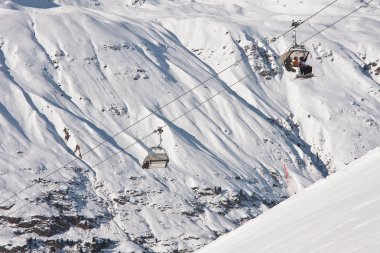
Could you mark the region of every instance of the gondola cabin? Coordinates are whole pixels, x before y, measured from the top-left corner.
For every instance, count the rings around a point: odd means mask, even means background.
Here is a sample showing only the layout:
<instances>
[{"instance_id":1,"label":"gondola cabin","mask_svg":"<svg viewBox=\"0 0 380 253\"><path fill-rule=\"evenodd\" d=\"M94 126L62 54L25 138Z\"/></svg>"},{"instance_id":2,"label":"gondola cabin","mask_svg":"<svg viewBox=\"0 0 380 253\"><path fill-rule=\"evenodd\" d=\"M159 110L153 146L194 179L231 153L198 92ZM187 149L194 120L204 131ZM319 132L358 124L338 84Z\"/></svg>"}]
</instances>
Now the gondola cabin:
<instances>
[{"instance_id":1,"label":"gondola cabin","mask_svg":"<svg viewBox=\"0 0 380 253\"><path fill-rule=\"evenodd\" d=\"M142 164L142 168L146 169L157 168L166 168L169 162L169 158L165 150L161 147L152 147L149 151L148 155L145 158Z\"/></svg>"},{"instance_id":2,"label":"gondola cabin","mask_svg":"<svg viewBox=\"0 0 380 253\"><path fill-rule=\"evenodd\" d=\"M305 22L300 20L295 22L293 19L291 26L294 28L293 31L294 44L283 54L280 57L280 64L284 65L286 70L292 72L298 72L295 78L299 78L303 79L313 77L312 68L311 66L306 64L306 62L310 53L302 44L297 44L297 27Z\"/></svg>"},{"instance_id":3,"label":"gondola cabin","mask_svg":"<svg viewBox=\"0 0 380 253\"><path fill-rule=\"evenodd\" d=\"M158 146L152 147L149 150L148 154L145 158L141 166L143 169L160 168L165 168L168 166L169 160L168 154L162 146L162 135L163 131L162 127L158 127L153 133L157 133L159 136L159 142Z\"/></svg>"},{"instance_id":4,"label":"gondola cabin","mask_svg":"<svg viewBox=\"0 0 380 253\"><path fill-rule=\"evenodd\" d=\"M299 59L303 58L305 62L306 61L309 55L309 51L308 51L303 47L292 47L286 52L280 56L280 63L286 67L284 68L288 71L296 72L295 71L291 64L294 58L294 57L298 57L298 59Z\"/></svg>"}]
</instances>

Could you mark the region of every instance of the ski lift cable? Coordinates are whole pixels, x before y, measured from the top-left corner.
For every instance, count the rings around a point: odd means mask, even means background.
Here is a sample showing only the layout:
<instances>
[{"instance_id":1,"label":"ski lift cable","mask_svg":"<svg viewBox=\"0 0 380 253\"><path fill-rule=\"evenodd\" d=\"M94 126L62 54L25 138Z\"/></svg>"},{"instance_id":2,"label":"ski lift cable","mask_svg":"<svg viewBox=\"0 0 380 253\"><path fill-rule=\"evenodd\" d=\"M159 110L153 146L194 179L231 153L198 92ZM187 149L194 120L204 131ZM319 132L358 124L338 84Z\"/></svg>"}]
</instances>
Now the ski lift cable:
<instances>
[{"instance_id":1,"label":"ski lift cable","mask_svg":"<svg viewBox=\"0 0 380 253\"><path fill-rule=\"evenodd\" d=\"M116 133L116 134L112 135L112 139L113 138L119 135L134 126L166 107L173 103L194 90L203 85L207 82L216 77L227 70L240 63L247 57L252 55L252 53L245 57L238 60L212 75L208 78L192 88L171 100L145 116L138 120L132 124ZM331 5L340 0L335 0L329 4L303 21L298 25L301 25L309 20L313 17L317 15L324 10L331 6ZM82 157L91 152L95 149L104 144L108 142L107 141L103 141L98 144L82 154ZM275 37L277 39L285 35L294 29L290 29L284 33L279 36ZM266 46L273 42L274 41L269 41L262 46ZM77 158L65 165L63 166L66 166L76 160L77 160Z\"/></svg>"},{"instance_id":2,"label":"ski lift cable","mask_svg":"<svg viewBox=\"0 0 380 253\"><path fill-rule=\"evenodd\" d=\"M179 99L207 82L222 73L234 66L242 62L245 58L245 57L238 60L212 75L208 78L192 88L173 99L157 109L138 120L134 123L116 133L111 137L113 138L119 135L134 126L171 104ZM37 184L39 182L35 182L22 189L15 193L11 196L0 202L0 206L17 196L23 192ZM48 177L69 165L75 161L80 160L77 156L65 164L49 173L40 179L44 179ZM313 36L309 37L306 41L327 29L333 25L347 17L366 5L367 5L374 0L370 0L363 5L326 28L319 32ZM102 145L109 141L103 141L91 148L87 151L82 154L82 158L83 157L97 148ZM338 0L335 0L327 6L320 10L303 21L300 25L304 23L325 9L329 7ZM267 46L273 42L277 39L293 30L293 28L287 31L264 44L263 46ZM154 133L153 132L143 138L133 143L133 145L150 136ZM96 166L100 164L121 152L122 151L118 151L118 152L105 160L98 163ZM132 146L131 144L128 148ZM252 54L246 56L250 56ZM190 109L192 110L196 108ZM124 151L125 149L121 150Z\"/></svg>"},{"instance_id":3,"label":"ski lift cable","mask_svg":"<svg viewBox=\"0 0 380 253\"><path fill-rule=\"evenodd\" d=\"M328 8L336 2L340 0L335 0L317 12L313 14L304 20L300 22L297 26L298 27L303 24L306 23L306 22L320 13L324 10ZM275 41L281 37L285 35L294 30L294 28L292 28L290 29L278 36L273 38L272 40Z\"/></svg>"},{"instance_id":4,"label":"ski lift cable","mask_svg":"<svg viewBox=\"0 0 380 253\"><path fill-rule=\"evenodd\" d=\"M194 90L208 81L217 76L223 72L239 63L246 58L242 58L213 75L204 81L175 98L164 105L160 107L156 110L148 114L137 121L112 136L113 138L124 132L130 128L136 125L157 112L187 94ZM34 186L38 182L35 182L15 193L11 196L1 202L0 201L0 205L5 203L17 196L28 189ZM76 157L57 169L47 174L41 179L44 179L48 177L67 166L80 158ZM304 24L307 21L318 14L325 9L329 7L338 0L335 0L325 7L309 17L303 21L300 25ZM98 144L82 154L82 158L83 157L97 148L102 145L108 141L103 141ZM294 29L290 29L279 36L275 37L275 39L268 42L263 46L268 45L273 42L277 39L293 30ZM365 6L363 5L352 12L345 16L339 20L333 23L333 25L347 17L361 8ZM313 36L304 41L310 40L311 38L322 32L330 27L330 25L324 29ZM374 0L369 0L371 1L364 3L367 5Z\"/></svg>"},{"instance_id":5,"label":"ski lift cable","mask_svg":"<svg viewBox=\"0 0 380 253\"><path fill-rule=\"evenodd\" d=\"M298 26L306 22L320 13L324 10L328 8L336 2L340 0L335 0L329 4L317 12L310 16L306 19L301 22Z\"/></svg>"},{"instance_id":6,"label":"ski lift cable","mask_svg":"<svg viewBox=\"0 0 380 253\"><path fill-rule=\"evenodd\" d=\"M136 125L147 118L158 112L172 103L176 101L207 82L216 77L227 70L243 61L246 58L241 58L218 72L212 75L207 79L201 82L197 85L175 98L163 105L159 107L159 108L143 117L134 123L116 133L111 137L113 138L124 132L130 128ZM335 0L320 10L301 22L298 26L299 26L306 22L321 12L326 9L339 0ZM82 156L84 156L89 153L93 151L93 150L107 142L108 141L103 141L105 142L101 142L87 151L82 154ZM273 38L279 39L277 38L279 38L285 35L293 30L293 28L292 28L278 36ZM273 42L274 41L270 41L266 43L262 46L266 46ZM71 160L66 166L72 162ZM246 56L250 56L252 54L250 54ZM74 159L74 162L76 160L78 159Z\"/></svg>"},{"instance_id":7,"label":"ski lift cable","mask_svg":"<svg viewBox=\"0 0 380 253\"><path fill-rule=\"evenodd\" d=\"M330 28L339 22L356 12L362 8L367 7L373 0L372 0L365 2L363 0L363 4L349 13L345 15L339 19L334 22L323 29L314 34L303 41L300 43L302 44L306 42Z\"/></svg>"},{"instance_id":8,"label":"ski lift cable","mask_svg":"<svg viewBox=\"0 0 380 253\"><path fill-rule=\"evenodd\" d=\"M242 58L232 64L231 64L215 74L214 74L210 77L204 81L201 82L197 85L187 91L183 93L179 96L173 99L157 109L143 117L127 127L121 130L117 133L111 136L114 138L127 130L153 115L174 102L202 85L203 85L210 80L216 77L223 72L241 62L246 58ZM78 160L81 160L77 157L73 158L73 159L42 177L40 179L44 179L50 176L60 170L64 168L74 162ZM0 202L0 206L5 203L12 199L26 190L34 186L34 185L38 183L36 182L29 185L15 193L6 199ZM109 141L103 141L91 148L87 151L82 154L82 158L97 148L108 142Z\"/></svg>"},{"instance_id":9,"label":"ski lift cable","mask_svg":"<svg viewBox=\"0 0 380 253\"><path fill-rule=\"evenodd\" d=\"M92 168L96 167L110 159L129 148L143 140L156 133L156 130L148 134L119 151L110 156L103 160L92 166ZM342 20L346 18L365 6L375 0L370 0L354 10L333 23L310 37L302 42L303 43L307 41L331 27ZM189 110L163 126L161 128L165 127L197 108L209 101L226 90L224 87L223 89L206 100ZM37 183L33 183L13 195L7 199L1 202L0 205L8 201L28 189L35 185ZM46 176L43 177L43 179L55 173L69 164L74 161L78 159L77 157L70 162L63 166L53 171ZM9 216L29 205L34 202L29 202L17 209L7 214ZM234 85L248 77L248 76L252 74L248 74L238 81L227 87L231 88ZM138 121L139 122L148 117L150 114L143 118ZM52 189L54 190L57 189L60 185ZM209 80L215 76L213 76L206 80ZM268 44L274 41L271 41L266 44ZM227 69L225 68L223 71ZM117 133L120 134L121 132Z\"/></svg>"},{"instance_id":10,"label":"ski lift cable","mask_svg":"<svg viewBox=\"0 0 380 253\"><path fill-rule=\"evenodd\" d=\"M229 85L211 96L202 102L198 104L192 108L186 111L182 114L178 116L174 119L172 120L160 127L161 129L170 125L174 122L191 112L196 109L208 102L225 91L233 86L247 78L247 77L251 75L251 73L250 73L241 78L233 83L234 84ZM156 133L156 130L148 134L129 145L121 150L120 150L116 152L112 155L105 159L90 167L92 167L92 168L96 167L115 156L124 151L128 149L134 145L138 143Z\"/></svg>"},{"instance_id":11,"label":"ski lift cable","mask_svg":"<svg viewBox=\"0 0 380 253\"><path fill-rule=\"evenodd\" d=\"M203 85L210 80L216 77L220 74L239 63L243 61L246 58L244 57L233 63L216 73L211 75L211 76L197 85L187 91L183 93L179 96L171 100L165 104L161 106L155 110L149 113L132 124L116 133L110 137L114 138L124 132L136 125L168 106L194 90L199 87ZM4 200L0 202L0 206L1 205L7 202L23 192L28 189L34 186L37 183L35 182L16 192L12 195ZM58 168L52 171L40 179L44 179L48 177L79 159L80 158L76 157L71 160ZM108 142L109 141L103 141L94 146L82 154L82 158L88 154L99 147ZM270 44L271 42L265 44L264 46Z\"/></svg>"},{"instance_id":12,"label":"ski lift cable","mask_svg":"<svg viewBox=\"0 0 380 253\"><path fill-rule=\"evenodd\" d=\"M225 87L202 102L197 104L197 105L190 109L186 111L172 120L160 127L161 129L170 125L174 122L183 117L189 113L203 105L222 93L228 89L239 83L253 74L251 72L243 77L231 84L226 87ZM116 152L110 156L90 167L94 168L105 162L109 160L120 153L126 150L140 142L145 139L154 134L156 134L156 130L155 130L136 141L132 143L124 148ZM33 203L32 201L29 202L16 209L11 212L7 213L6 216L10 216L15 213L29 205ZM57 185L59 186L53 188L51 191L58 189L61 185ZM62 183L66 183L68 182L64 182Z\"/></svg>"}]
</instances>

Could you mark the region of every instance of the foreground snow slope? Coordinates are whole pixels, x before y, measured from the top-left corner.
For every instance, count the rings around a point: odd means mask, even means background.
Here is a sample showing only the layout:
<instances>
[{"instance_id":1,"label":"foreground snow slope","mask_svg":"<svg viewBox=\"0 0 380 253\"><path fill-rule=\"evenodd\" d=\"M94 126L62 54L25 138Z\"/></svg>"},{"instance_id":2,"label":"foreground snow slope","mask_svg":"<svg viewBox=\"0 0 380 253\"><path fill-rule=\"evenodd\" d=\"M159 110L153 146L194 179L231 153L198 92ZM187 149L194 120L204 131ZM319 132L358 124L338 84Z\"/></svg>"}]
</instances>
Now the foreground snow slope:
<instances>
[{"instance_id":1,"label":"foreground snow slope","mask_svg":"<svg viewBox=\"0 0 380 253\"><path fill-rule=\"evenodd\" d=\"M37 238L36 248L58 247L53 241L71 239L74 243L60 244L58 248L83 246L95 237L107 238L111 241L106 248L117 251L186 252L193 251L258 215L338 168L380 145L379 30L379 4L375 2L343 22L306 43L311 52L310 62L314 67L317 78L294 81L294 73L285 73L277 59L292 43L290 33L267 46L267 40L288 30L291 19L304 19L331 2L310 0L226 1L163 1L85 0L0 0L0 130L1 134L0 147L0 252L11 252L27 248L27 238ZM305 39L363 3L359 1L340 1L300 27L299 39ZM166 170L142 170L140 165L150 146L157 145L157 136L140 139L166 123L163 145L169 153L170 163ZM175 121L170 122L223 89L227 90L208 103ZM57 173L52 172L78 157L74 150L78 143L84 157L65 166ZM282 167L285 163L293 179L291 184L287 185ZM158 109L190 89L189 93L162 109ZM232 87L227 87L248 74L247 78ZM196 89L192 89L212 76L216 76ZM33 185L9 200L12 194ZM66 141L65 127L71 136ZM232 64L231 68L217 75L223 69Z\"/></svg>"},{"instance_id":2,"label":"foreground snow slope","mask_svg":"<svg viewBox=\"0 0 380 253\"><path fill-rule=\"evenodd\" d=\"M358 160L345 167L340 171L324 180L318 182L305 190L283 202L269 211L232 232L222 236L214 242L200 250L196 253L230 253L237 252L242 253L251 252L264 253L290 252L294 253L309 252L336 252L355 253L359 252L374 253L379 251L380 245L380 189L379 185L380 179L380 148L377 148Z\"/></svg>"}]
</instances>

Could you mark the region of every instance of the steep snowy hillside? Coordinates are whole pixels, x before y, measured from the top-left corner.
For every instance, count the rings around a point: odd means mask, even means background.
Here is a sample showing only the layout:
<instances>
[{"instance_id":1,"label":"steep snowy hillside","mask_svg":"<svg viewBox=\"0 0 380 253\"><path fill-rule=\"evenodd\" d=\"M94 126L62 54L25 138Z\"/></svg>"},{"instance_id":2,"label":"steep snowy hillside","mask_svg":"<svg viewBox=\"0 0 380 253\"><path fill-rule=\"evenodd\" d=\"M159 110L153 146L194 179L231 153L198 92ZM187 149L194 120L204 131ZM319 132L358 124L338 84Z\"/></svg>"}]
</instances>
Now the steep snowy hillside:
<instances>
[{"instance_id":1,"label":"steep snowy hillside","mask_svg":"<svg viewBox=\"0 0 380 253\"><path fill-rule=\"evenodd\" d=\"M291 19L304 20L330 3L326 1L296 0L244 1L149 1L55 0L0 0L0 129L2 137L0 141L0 252L11 252L27 248L105 249L124 252L192 252L284 200L291 195L380 145L379 116L380 89L379 62L379 5L376 1L321 34L308 40L305 45L311 52L310 64L314 66L316 77L298 81L280 65L278 58L292 43L291 32L270 43L271 39L289 30ZM299 40L303 41L351 11L363 5L362 1L338 1L299 27ZM149 148L158 144L158 136L152 133L159 126L164 126L163 145L171 158L167 169L142 170L141 164ZM285 178L284 165L290 173L290 178Z\"/></svg>"},{"instance_id":2,"label":"steep snowy hillside","mask_svg":"<svg viewBox=\"0 0 380 253\"><path fill-rule=\"evenodd\" d=\"M255 251L256 252L325 252L378 252L380 245L380 204L380 189L378 185L380 178L378 171L380 162L380 147L366 155L325 180L322 180L299 194L290 198L259 217L236 230L219 238L214 242L200 250L196 253L209 253L218 252L222 253L237 252L242 253Z\"/></svg>"}]
</instances>

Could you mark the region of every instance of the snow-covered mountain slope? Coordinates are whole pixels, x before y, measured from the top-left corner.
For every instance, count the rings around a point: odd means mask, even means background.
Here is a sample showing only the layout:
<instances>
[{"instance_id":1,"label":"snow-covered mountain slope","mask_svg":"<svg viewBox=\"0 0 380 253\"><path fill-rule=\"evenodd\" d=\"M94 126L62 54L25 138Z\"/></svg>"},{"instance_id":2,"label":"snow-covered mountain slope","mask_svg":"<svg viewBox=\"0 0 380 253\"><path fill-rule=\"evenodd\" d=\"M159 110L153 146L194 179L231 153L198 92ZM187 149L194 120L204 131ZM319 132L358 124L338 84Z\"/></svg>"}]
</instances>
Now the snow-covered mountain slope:
<instances>
[{"instance_id":1,"label":"snow-covered mountain slope","mask_svg":"<svg viewBox=\"0 0 380 253\"><path fill-rule=\"evenodd\" d=\"M239 252L291 252L378 252L380 245L380 191L379 184L380 176L378 172L380 161L380 148L377 148L333 175L321 181L283 202L269 211L232 232L222 236L212 243L197 252L202 253L221 252L219 253Z\"/></svg>"},{"instance_id":2,"label":"snow-covered mountain slope","mask_svg":"<svg viewBox=\"0 0 380 253\"><path fill-rule=\"evenodd\" d=\"M378 104L380 100L379 73L379 4L375 2L305 44L312 54L310 62L314 67L317 78L296 81L293 74L286 73L278 61L278 56L288 48L292 40L289 34L268 45L268 40L288 30L291 19L304 19L327 5L328 1L236 1L232 4L227 1L92 1L0 0L0 123L1 136L0 159L1 252L14 251L21 248L80 247L94 250L97 246L123 252L191 252L256 216L344 164L349 163L380 144ZM299 40L306 39L363 3L359 1L343 2L339 1L300 27ZM165 125L163 145L170 156L168 169L142 170L140 165L150 146L157 145L158 139L155 135L148 136L156 127ZM224 89L222 93L190 113L183 115ZM285 164L293 180L286 182L283 169ZM78 157L77 144L84 159L73 160ZM233 86L228 87L248 74L247 78ZM94 237L107 239L97 243ZM38 238L32 244L28 238Z\"/></svg>"}]
</instances>

